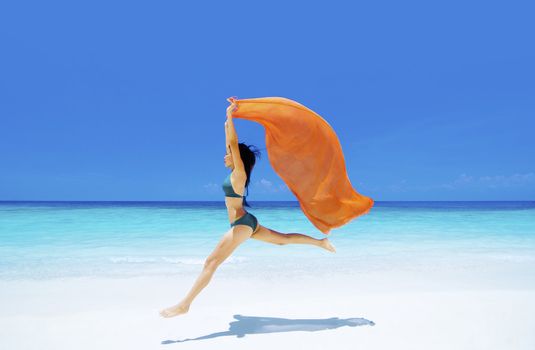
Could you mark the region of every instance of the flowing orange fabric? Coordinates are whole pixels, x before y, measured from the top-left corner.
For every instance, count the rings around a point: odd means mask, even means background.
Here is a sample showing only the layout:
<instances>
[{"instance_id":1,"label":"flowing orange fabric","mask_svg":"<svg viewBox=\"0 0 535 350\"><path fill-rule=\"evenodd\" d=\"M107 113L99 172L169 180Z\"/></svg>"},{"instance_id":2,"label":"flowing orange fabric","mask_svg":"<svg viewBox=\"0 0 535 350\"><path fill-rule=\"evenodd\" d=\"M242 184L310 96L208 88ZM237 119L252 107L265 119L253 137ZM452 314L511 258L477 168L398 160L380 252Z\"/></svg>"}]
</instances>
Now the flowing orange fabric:
<instances>
[{"instance_id":1,"label":"flowing orange fabric","mask_svg":"<svg viewBox=\"0 0 535 350\"><path fill-rule=\"evenodd\" d=\"M374 203L373 199L356 192L349 180L340 143L336 134L330 125L320 116L306 107L290 99L279 97L271 97L244 99L236 99L232 97L227 101L236 103L237 109L232 113L233 117L257 122L264 126L266 134L266 146L270 162L273 168L297 198L303 212L316 228L325 234L329 233L331 229L342 226L358 216L368 213Z\"/></svg>"}]
</instances>

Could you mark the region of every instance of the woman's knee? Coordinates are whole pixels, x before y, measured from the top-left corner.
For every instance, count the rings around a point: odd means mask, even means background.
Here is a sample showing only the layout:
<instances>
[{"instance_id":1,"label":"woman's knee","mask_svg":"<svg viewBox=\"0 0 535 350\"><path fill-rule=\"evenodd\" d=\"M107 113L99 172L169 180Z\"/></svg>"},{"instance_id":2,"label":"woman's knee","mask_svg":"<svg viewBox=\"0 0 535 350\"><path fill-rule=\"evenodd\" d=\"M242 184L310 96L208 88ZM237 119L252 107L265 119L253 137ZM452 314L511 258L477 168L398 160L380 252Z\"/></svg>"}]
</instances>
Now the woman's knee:
<instances>
[{"instance_id":1,"label":"woman's knee","mask_svg":"<svg viewBox=\"0 0 535 350\"><path fill-rule=\"evenodd\" d=\"M212 270L216 270L219 265L221 264L221 260L219 258L213 257L209 257L205 260L204 267L205 269Z\"/></svg>"}]
</instances>

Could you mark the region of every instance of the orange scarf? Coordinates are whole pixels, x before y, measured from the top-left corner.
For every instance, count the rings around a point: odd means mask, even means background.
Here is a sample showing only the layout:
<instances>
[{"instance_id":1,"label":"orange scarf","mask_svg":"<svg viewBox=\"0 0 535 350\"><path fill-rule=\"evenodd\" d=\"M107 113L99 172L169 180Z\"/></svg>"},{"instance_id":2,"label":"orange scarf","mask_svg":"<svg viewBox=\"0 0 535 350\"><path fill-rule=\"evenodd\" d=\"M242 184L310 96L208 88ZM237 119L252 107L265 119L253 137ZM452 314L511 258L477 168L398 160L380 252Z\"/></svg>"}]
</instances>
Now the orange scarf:
<instances>
[{"instance_id":1,"label":"orange scarf","mask_svg":"<svg viewBox=\"0 0 535 350\"><path fill-rule=\"evenodd\" d=\"M360 194L353 188L348 177L341 145L332 127L320 116L306 107L290 99L279 97L251 98L238 100L232 97L227 101L237 103L237 109L232 113L233 117L254 121L264 126L266 133L266 146L270 163L275 171L283 180L298 200L304 214L323 234L328 234L331 229L342 226L358 216L368 213L374 203L373 199Z\"/></svg>"}]
</instances>

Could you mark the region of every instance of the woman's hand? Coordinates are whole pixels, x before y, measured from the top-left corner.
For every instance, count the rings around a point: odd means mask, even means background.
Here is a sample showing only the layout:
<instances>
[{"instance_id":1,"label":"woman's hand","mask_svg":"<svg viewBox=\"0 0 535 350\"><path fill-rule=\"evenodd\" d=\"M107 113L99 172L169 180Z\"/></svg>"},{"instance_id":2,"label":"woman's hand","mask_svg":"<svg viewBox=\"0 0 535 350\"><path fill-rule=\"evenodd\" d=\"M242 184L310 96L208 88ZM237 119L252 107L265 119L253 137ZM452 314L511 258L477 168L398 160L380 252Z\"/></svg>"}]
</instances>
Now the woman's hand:
<instances>
[{"instance_id":1,"label":"woman's hand","mask_svg":"<svg viewBox=\"0 0 535 350\"><path fill-rule=\"evenodd\" d=\"M226 113L228 118L232 118L232 113L237 109L237 105L234 103L232 105L228 107Z\"/></svg>"},{"instance_id":2,"label":"woman's hand","mask_svg":"<svg viewBox=\"0 0 535 350\"><path fill-rule=\"evenodd\" d=\"M228 118L232 118L232 113L237 110L238 107L236 102L234 101L234 97L230 98L228 98L227 101L231 102L231 105L226 109L227 113L226 113Z\"/></svg>"}]
</instances>

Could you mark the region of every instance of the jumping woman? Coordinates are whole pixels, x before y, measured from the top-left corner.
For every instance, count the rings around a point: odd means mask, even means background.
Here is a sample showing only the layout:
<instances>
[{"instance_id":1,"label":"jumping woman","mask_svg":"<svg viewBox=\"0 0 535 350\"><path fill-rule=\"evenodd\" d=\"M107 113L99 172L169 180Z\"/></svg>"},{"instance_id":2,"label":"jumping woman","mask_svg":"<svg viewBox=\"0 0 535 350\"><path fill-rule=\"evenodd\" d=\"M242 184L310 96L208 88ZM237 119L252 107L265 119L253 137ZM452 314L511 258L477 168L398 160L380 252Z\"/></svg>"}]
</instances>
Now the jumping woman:
<instances>
[{"instance_id":1,"label":"jumping woman","mask_svg":"<svg viewBox=\"0 0 535 350\"><path fill-rule=\"evenodd\" d=\"M252 149L244 143L239 143L233 122L232 114L237 107L234 102L227 110L227 119L225 123L226 145L226 154L224 158L225 167L230 168L231 172L226 178L223 184L226 205L231 228L226 232L211 254L206 258L202 272L195 282L188 294L177 304L160 311L161 317L171 317L187 313L193 300L210 281L217 268L225 261L238 246L249 238L252 238L277 245L296 244L308 244L320 247L335 253L335 247L329 242L328 238L318 239L299 233L281 233L260 225L256 217L244 210L243 206L249 206L245 198L245 191L248 187L252 170L255 164L256 158L261 153L256 149Z\"/></svg>"}]
</instances>

